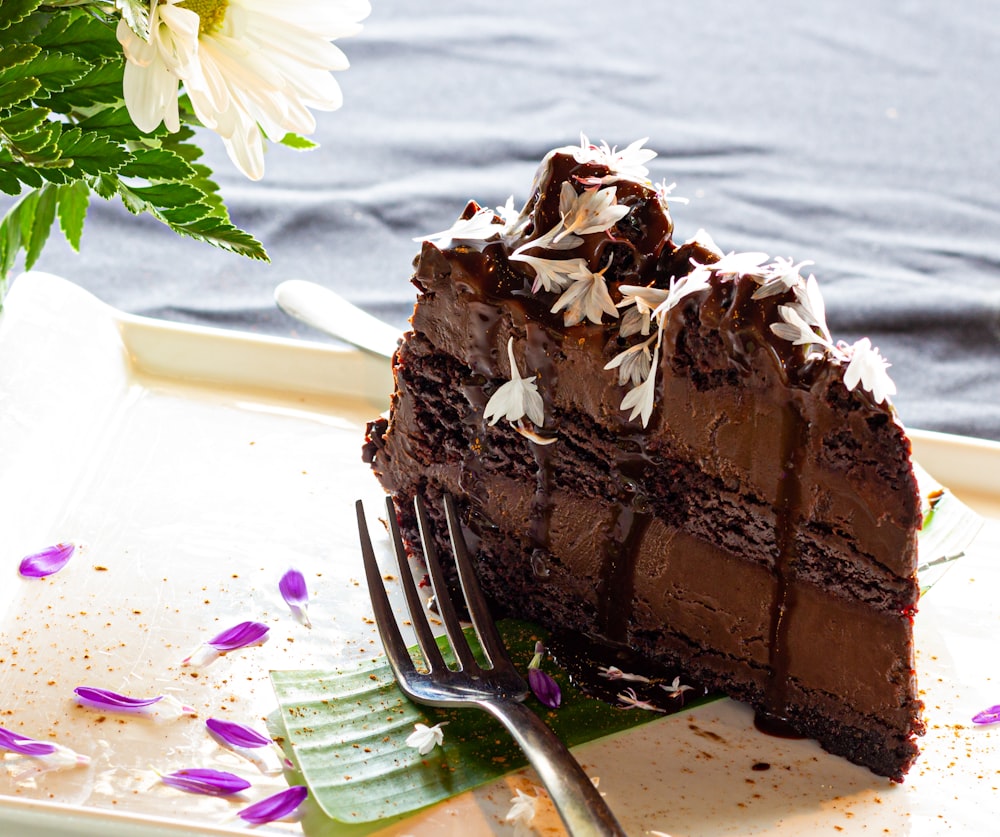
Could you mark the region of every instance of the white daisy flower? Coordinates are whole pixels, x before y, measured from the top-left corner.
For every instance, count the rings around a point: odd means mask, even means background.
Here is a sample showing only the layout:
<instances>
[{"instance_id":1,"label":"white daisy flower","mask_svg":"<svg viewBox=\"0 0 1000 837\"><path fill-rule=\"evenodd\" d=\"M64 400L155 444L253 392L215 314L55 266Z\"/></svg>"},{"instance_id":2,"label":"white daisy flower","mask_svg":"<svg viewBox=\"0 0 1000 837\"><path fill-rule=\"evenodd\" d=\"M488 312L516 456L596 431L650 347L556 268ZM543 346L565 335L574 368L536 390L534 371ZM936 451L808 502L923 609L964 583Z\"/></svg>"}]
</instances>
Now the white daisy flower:
<instances>
[{"instance_id":1,"label":"white daisy flower","mask_svg":"<svg viewBox=\"0 0 1000 837\"><path fill-rule=\"evenodd\" d=\"M130 115L139 127L163 120L168 129L176 130L174 117L178 84L183 84L200 123L219 134L233 163L251 180L263 177L264 136L276 142L289 133L311 134L317 126L311 110L336 110L342 103L342 93L330 71L348 69L347 56L330 41L360 32L360 23L370 12L369 0L163 0L153 5L154 33L147 45L126 25L119 23L118 36L132 69L126 69L125 99ZM192 24L196 24L196 36L192 44Z\"/></svg>"}]
</instances>

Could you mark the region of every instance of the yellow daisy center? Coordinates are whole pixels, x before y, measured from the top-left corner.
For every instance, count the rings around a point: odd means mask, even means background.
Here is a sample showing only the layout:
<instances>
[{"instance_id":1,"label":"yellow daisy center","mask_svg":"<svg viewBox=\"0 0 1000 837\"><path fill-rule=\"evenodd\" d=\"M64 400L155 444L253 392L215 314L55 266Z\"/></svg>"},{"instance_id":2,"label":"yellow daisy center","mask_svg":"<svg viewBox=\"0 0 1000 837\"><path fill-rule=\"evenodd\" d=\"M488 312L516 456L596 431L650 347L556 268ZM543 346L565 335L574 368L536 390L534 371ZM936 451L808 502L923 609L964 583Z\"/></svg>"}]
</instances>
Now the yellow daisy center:
<instances>
[{"instance_id":1,"label":"yellow daisy center","mask_svg":"<svg viewBox=\"0 0 1000 837\"><path fill-rule=\"evenodd\" d=\"M194 12L199 16L199 35L211 34L219 29L223 23L228 5L228 0L184 0L176 5Z\"/></svg>"}]
</instances>

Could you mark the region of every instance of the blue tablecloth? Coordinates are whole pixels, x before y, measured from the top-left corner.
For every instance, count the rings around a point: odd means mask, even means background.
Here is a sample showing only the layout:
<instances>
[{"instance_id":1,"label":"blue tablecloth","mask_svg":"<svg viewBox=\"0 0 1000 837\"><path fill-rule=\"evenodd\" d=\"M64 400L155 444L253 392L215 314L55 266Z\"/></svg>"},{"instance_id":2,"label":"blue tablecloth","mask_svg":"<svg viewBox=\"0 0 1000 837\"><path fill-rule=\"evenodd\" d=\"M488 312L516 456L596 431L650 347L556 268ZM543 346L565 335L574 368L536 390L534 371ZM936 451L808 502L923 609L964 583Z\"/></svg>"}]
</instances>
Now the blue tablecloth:
<instances>
[{"instance_id":1,"label":"blue tablecloth","mask_svg":"<svg viewBox=\"0 0 1000 837\"><path fill-rule=\"evenodd\" d=\"M595 3L373 0L373 12L360 36L340 42L354 66L339 76L346 100L340 112L319 114L319 150L305 154L273 146L262 183L249 183L231 167L214 135L204 141L234 219L264 241L273 261L259 265L178 237L148 218L133 219L118 204L93 203L79 256L55 241L37 266L75 281L111 304L141 314L276 334L325 339L276 310L271 293L280 280L296 277L319 281L396 325L405 325L415 293L409 282L415 236L448 227L470 197L488 205L525 200L536 163L549 148L578 142L580 134L621 146L646 135L659 156L651 165L651 178L676 183L674 210L678 241L705 227L724 251L749 249L814 261L834 335L849 340L868 334L893 364L898 410L908 425L1000 439L1000 164L996 81L1000 76L1000 7L989 0L944 4L923 0L891 0L740 3L721 0Z\"/></svg>"}]
</instances>

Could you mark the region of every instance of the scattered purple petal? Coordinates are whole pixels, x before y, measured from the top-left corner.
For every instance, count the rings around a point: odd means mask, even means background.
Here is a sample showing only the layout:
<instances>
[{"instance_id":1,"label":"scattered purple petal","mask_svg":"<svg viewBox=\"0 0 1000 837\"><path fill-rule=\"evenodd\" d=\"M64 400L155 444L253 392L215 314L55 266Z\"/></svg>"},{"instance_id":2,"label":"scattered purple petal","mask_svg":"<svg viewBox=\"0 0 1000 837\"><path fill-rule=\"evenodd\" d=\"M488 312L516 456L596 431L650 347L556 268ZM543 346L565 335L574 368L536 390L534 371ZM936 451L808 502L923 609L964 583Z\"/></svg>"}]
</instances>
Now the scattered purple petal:
<instances>
[{"instance_id":1,"label":"scattered purple petal","mask_svg":"<svg viewBox=\"0 0 1000 837\"><path fill-rule=\"evenodd\" d=\"M1000 705L994 705L980 712L973 716L972 721L977 724L984 725L996 723L1000 722Z\"/></svg>"},{"instance_id":2,"label":"scattered purple petal","mask_svg":"<svg viewBox=\"0 0 1000 837\"><path fill-rule=\"evenodd\" d=\"M222 632L205 643L223 653L256 644L264 642L269 632L268 626L258 622L246 621Z\"/></svg>"},{"instance_id":3,"label":"scattered purple petal","mask_svg":"<svg viewBox=\"0 0 1000 837\"><path fill-rule=\"evenodd\" d=\"M561 704L561 691L559 685L550 675L538 668L532 666L528 671L528 683L532 691L538 700L550 708L557 709Z\"/></svg>"},{"instance_id":4,"label":"scattered purple petal","mask_svg":"<svg viewBox=\"0 0 1000 837\"><path fill-rule=\"evenodd\" d=\"M57 745L21 736L0 726L0 747L25 756L36 757L49 755L55 751Z\"/></svg>"},{"instance_id":5,"label":"scattered purple petal","mask_svg":"<svg viewBox=\"0 0 1000 837\"><path fill-rule=\"evenodd\" d=\"M0 727L0 749L5 749L22 756L33 759L38 765L38 769L42 772L53 770L60 770L89 763L89 757L77 753L67 747L49 742L44 742L22 736L4 728Z\"/></svg>"},{"instance_id":6,"label":"scattered purple petal","mask_svg":"<svg viewBox=\"0 0 1000 837\"><path fill-rule=\"evenodd\" d=\"M282 772L282 763L291 766L281 749L272 739L250 727L238 723L210 717L206 722L206 726L214 738L233 752L251 762L264 775L275 775Z\"/></svg>"},{"instance_id":7,"label":"scattered purple petal","mask_svg":"<svg viewBox=\"0 0 1000 837\"><path fill-rule=\"evenodd\" d=\"M75 545L71 543L59 543L34 554L23 557L19 567L19 572L21 576L29 578L42 578L55 573L62 569L72 557L75 551Z\"/></svg>"},{"instance_id":8,"label":"scattered purple petal","mask_svg":"<svg viewBox=\"0 0 1000 837\"><path fill-rule=\"evenodd\" d=\"M285 790L257 802L238 812L238 816L245 821L255 825L269 823L283 818L294 812L308 796L308 789L304 786L292 786Z\"/></svg>"},{"instance_id":9,"label":"scattered purple petal","mask_svg":"<svg viewBox=\"0 0 1000 837\"><path fill-rule=\"evenodd\" d=\"M309 597L308 591L303 574L295 569L289 569L282 577L279 582L279 591L295 618L306 627L312 627L307 612L307 608Z\"/></svg>"},{"instance_id":10,"label":"scattered purple petal","mask_svg":"<svg viewBox=\"0 0 1000 837\"><path fill-rule=\"evenodd\" d=\"M80 703L95 709L154 717L164 720L174 720L184 715L196 715L195 710L191 707L184 705L176 698L171 695L161 695L150 698L133 698L104 689L82 686L74 689Z\"/></svg>"},{"instance_id":11,"label":"scattered purple petal","mask_svg":"<svg viewBox=\"0 0 1000 837\"><path fill-rule=\"evenodd\" d=\"M231 746L251 749L268 746L273 743L270 738L247 726L234 722L213 718L206 720L206 725L210 731L219 737L222 741Z\"/></svg>"},{"instance_id":12,"label":"scattered purple petal","mask_svg":"<svg viewBox=\"0 0 1000 837\"><path fill-rule=\"evenodd\" d=\"M181 770L170 774L161 775L161 781L168 786L188 792L210 795L221 796L236 794L251 787L251 783L245 779L229 772L207 769L194 768Z\"/></svg>"},{"instance_id":13,"label":"scattered purple petal","mask_svg":"<svg viewBox=\"0 0 1000 837\"><path fill-rule=\"evenodd\" d=\"M225 630L205 642L189 656L182 661L181 665L206 665L212 662L220 656L234 650L254 645L260 645L267 641L269 633L269 627L260 622L246 621Z\"/></svg>"}]
</instances>

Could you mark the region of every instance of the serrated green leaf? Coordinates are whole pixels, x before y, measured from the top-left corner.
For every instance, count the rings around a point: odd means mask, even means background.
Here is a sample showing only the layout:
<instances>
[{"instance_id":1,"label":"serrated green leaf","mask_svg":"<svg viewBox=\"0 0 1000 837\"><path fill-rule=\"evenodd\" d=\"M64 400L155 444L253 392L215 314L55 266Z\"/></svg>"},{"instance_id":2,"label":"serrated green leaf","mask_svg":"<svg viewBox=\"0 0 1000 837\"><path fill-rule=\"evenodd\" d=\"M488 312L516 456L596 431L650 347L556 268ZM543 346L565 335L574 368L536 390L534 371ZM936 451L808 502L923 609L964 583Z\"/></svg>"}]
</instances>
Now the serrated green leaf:
<instances>
[{"instance_id":1,"label":"serrated green leaf","mask_svg":"<svg viewBox=\"0 0 1000 837\"><path fill-rule=\"evenodd\" d=\"M58 214L60 227L67 241L74 250L79 252L84 222L89 204L90 187L81 180L58 188Z\"/></svg>"},{"instance_id":2,"label":"serrated green leaf","mask_svg":"<svg viewBox=\"0 0 1000 837\"><path fill-rule=\"evenodd\" d=\"M37 45L31 44L13 44L15 45L0 48L0 81L7 81L6 74L9 69L24 64L38 55L40 49Z\"/></svg>"},{"instance_id":3,"label":"serrated green leaf","mask_svg":"<svg viewBox=\"0 0 1000 837\"><path fill-rule=\"evenodd\" d=\"M55 216L57 197L55 187L47 186L37 191L38 197L31 226L28 230L22 229L22 239L25 252L25 269L31 269L40 255L49 236Z\"/></svg>"},{"instance_id":4,"label":"serrated green leaf","mask_svg":"<svg viewBox=\"0 0 1000 837\"><path fill-rule=\"evenodd\" d=\"M125 163L119 171L119 176L141 178L151 181L186 181L197 177L197 173L193 167L177 153L166 148L146 148L134 151L130 160Z\"/></svg>"},{"instance_id":5,"label":"serrated green leaf","mask_svg":"<svg viewBox=\"0 0 1000 837\"><path fill-rule=\"evenodd\" d=\"M87 62L70 54L51 51L41 51L29 60L7 69L3 75L7 78L21 77L38 79L39 85L35 97L40 101L71 86L87 73L89 66Z\"/></svg>"},{"instance_id":6,"label":"serrated green leaf","mask_svg":"<svg viewBox=\"0 0 1000 837\"><path fill-rule=\"evenodd\" d=\"M0 84L0 110L5 110L13 107L31 98L42 87L38 79L31 77L27 78L17 78Z\"/></svg>"},{"instance_id":7,"label":"serrated green leaf","mask_svg":"<svg viewBox=\"0 0 1000 837\"><path fill-rule=\"evenodd\" d=\"M179 184L173 183L169 184L153 184L146 186L129 187L128 191L132 197L141 202L158 209L182 207L200 201L203 193L195 187L187 183Z\"/></svg>"},{"instance_id":8,"label":"serrated green leaf","mask_svg":"<svg viewBox=\"0 0 1000 837\"><path fill-rule=\"evenodd\" d=\"M268 262L269 258L261 243L250 234L216 215L210 215L194 223L180 226L170 225L176 232L219 248L252 259Z\"/></svg>"},{"instance_id":9,"label":"serrated green leaf","mask_svg":"<svg viewBox=\"0 0 1000 837\"><path fill-rule=\"evenodd\" d=\"M0 119L0 132L14 139L26 139L28 135L33 134L46 122L48 114L47 109L35 107L19 111L7 117Z\"/></svg>"},{"instance_id":10,"label":"serrated green leaf","mask_svg":"<svg viewBox=\"0 0 1000 837\"><path fill-rule=\"evenodd\" d=\"M79 127L63 130L58 144L64 158L73 161L68 175L74 178L116 171L129 159L129 153L117 143L100 134L94 133L84 133Z\"/></svg>"},{"instance_id":11,"label":"serrated green leaf","mask_svg":"<svg viewBox=\"0 0 1000 837\"><path fill-rule=\"evenodd\" d=\"M25 18L41 5L42 0L4 0L0 5L0 31L8 29L9 27Z\"/></svg>"},{"instance_id":12,"label":"serrated green leaf","mask_svg":"<svg viewBox=\"0 0 1000 837\"><path fill-rule=\"evenodd\" d=\"M292 133L288 133L280 140L280 144L292 149L303 151L312 150L318 148L319 144L303 136Z\"/></svg>"},{"instance_id":13,"label":"serrated green leaf","mask_svg":"<svg viewBox=\"0 0 1000 837\"><path fill-rule=\"evenodd\" d=\"M445 711L416 706L403 696L383 658L343 671L275 671L270 673L294 759L314 798L327 815L341 822L367 822L408 813L475 787L524 766L524 756L498 722L484 712L473 709ZM568 746L572 746L655 720L653 713L627 712L583 695L560 670L546 663L546 671L556 679L562 691L562 706L553 712L532 700L532 707ZM415 723L435 724L446 720L444 745L424 757L404 743ZM505 620L497 624L507 647L525 649L525 664L541 631L528 623Z\"/></svg>"},{"instance_id":14,"label":"serrated green leaf","mask_svg":"<svg viewBox=\"0 0 1000 837\"><path fill-rule=\"evenodd\" d=\"M121 100L123 84L123 69L121 64L116 62L107 62L91 68L70 87L52 94L47 101L48 106L57 113L71 113L88 110L97 106L114 107Z\"/></svg>"},{"instance_id":15,"label":"serrated green leaf","mask_svg":"<svg viewBox=\"0 0 1000 837\"><path fill-rule=\"evenodd\" d=\"M124 104L116 104L112 106L104 108L80 120L76 126L85 132L98 132L118 142L139 142L148 141L149 135L142 134L132 121Z\"/></svg>"},{"instance_id":16,"label":"serrated green leaf","mask_svg":"<svg viewBox=\"0 0 1000 837\"><path fill-rule=\"evenodd\" d=\"M30 220L33 216L38 197L38 191L33 191L26 194L12 207L8 211L0 224L0 275L5 276L12 270L22 244L22 233L24 229L30 229Z\"/></svg>"},{"instance_id":17,"label":"serrated green leaf","mask_svg":"<svg viewBox=\"0 0 1000 837\"><path fill-rule=\"evenodd\" d=\"M141 39L148 41L150 33L149 14L149 3L144 0L116 0L116 5L129 28Z\"/></svg>"},{"instance_id":18,"label":"serrated green leaf","mask_svg":"<svg viewBox=\"0 0 1000 837\"><path fill-rule=\"evenodd\" d=\"M7 153L0 152L0 190L11 195L16 195L20 193L25 185L31 188L37 188L42 185L43 180L36 170L21 163L13 161Z\"/></svg>"},{"instance_id":19,"label":"serrated green leaf","mask_svg":"<svg viewBox=\"0 0 1000 837\"><path fill-rule=\"evenodd\" d=\"M89 63L96 63L121 59L121 49L112 27L85 9L70 8L61 10L38 35L33 42L46 49L71 54Z\"/></svg>"},{"instance_id":20,"label":"serrated green leaf","mask_svg":"<svg viewBox=\"0 0 1000 837\"><path fill-rule=\"evenodd\" d=\"M7 146L12 156L18 161L39 171L42 176L46 176L46 170L68 168L72 161L63 159L59 143L62 132L60 124L53 122L44 122L31 134L8 139Z\"/></svg>"}]
</instances>

